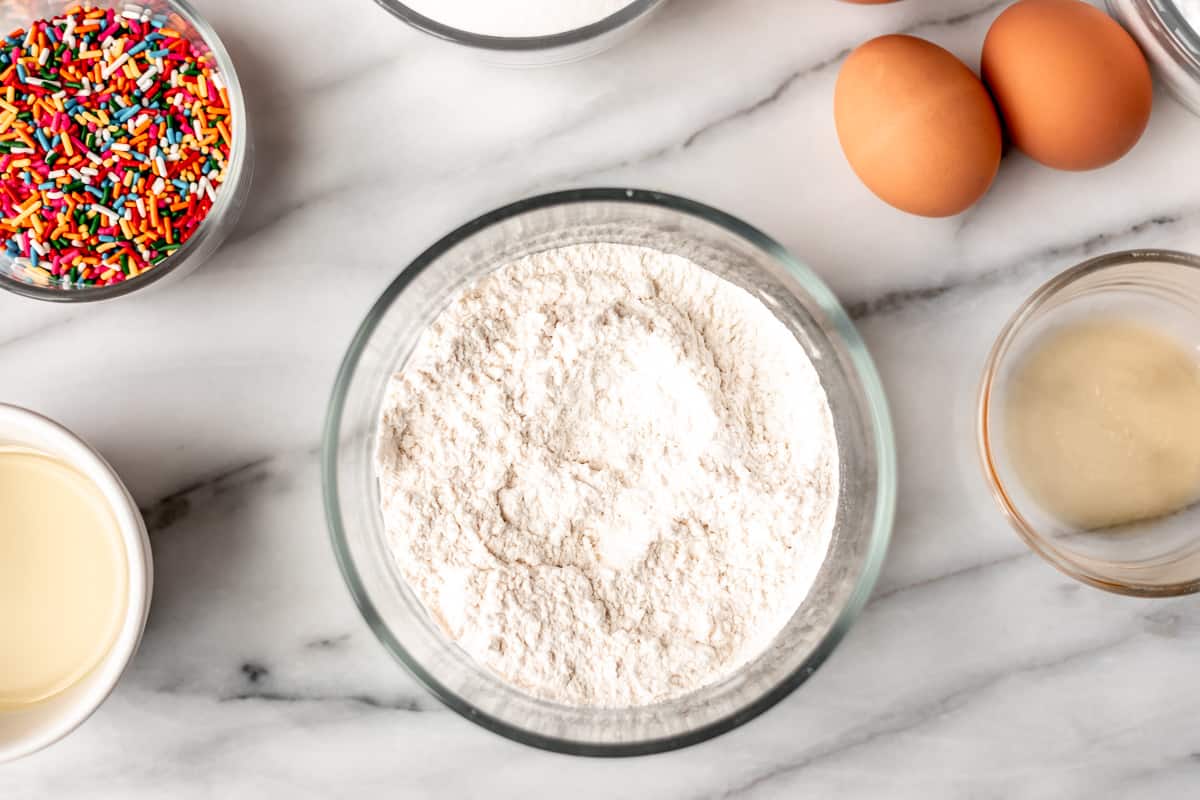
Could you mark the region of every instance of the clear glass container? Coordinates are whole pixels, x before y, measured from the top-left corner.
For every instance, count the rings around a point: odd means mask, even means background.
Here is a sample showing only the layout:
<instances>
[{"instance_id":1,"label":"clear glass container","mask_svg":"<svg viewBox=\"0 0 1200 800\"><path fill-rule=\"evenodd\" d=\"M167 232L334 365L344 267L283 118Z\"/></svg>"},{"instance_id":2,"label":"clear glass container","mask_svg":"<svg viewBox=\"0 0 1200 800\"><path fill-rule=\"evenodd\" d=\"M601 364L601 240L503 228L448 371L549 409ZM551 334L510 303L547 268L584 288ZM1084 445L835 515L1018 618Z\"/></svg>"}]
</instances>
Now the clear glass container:
<instances>
[{"instance_id":1,"label":"clear glass container","mask_svg":"<svg viewBox=\"0 0 1200 800\"><path fill-rule=\"evenodd\" d=\"M1200 30L1188 22L1176 4L1170 0L1106 0L1111 13L1137 40L1157 76L1176 98L1196 114L1200 114Z\"/></svg>"},{"instance_id":2,"label":"clear glass container","mask_svg":"<svg viewBox=\"0 0 1200 800\"><path fill-rule=\"evenodd\" d=\"M686 746L737 727L781 700L810 676L840 641L865 604L884 558L893 519L897 483L893 435L882 386L864 344L834 295L815 275L764 234L719 211L677 197L631 190L598 189L565 192L526 200L488 214L454 231L415 260L388 288L359 328L338 375L327 419L322 460L326 510L336 556L359 609L381 642L437 697L471 721L517 741L561 752L592 755L639 755ZM509 686L482 667L443 634L402 579L386 547L373 459L385 386L413 350L422 332L460 290L489 272L522 256L586 241L636 244L680 255L757 295L792 332L813 360L831 404L840 452L840 494L832 544L811 592L767 652L721 682L674 701L634 708L578 708L542 701Z\"/></svg>"},{"instance_id":3,"label":"clear glass container","mask_svg":"<svg viewBox=\"0 0 1200 800\"><path fill-rule=\"evenodd\" d=\"M375 0L379 5L414 28L439 39L469 48L489 62L515 67L547 66L581 60L613 47L631 34L664 4L667 0L631 0L628 5L610 16L585 27L544 36L516 37L483 35L451 27L418 13L399 0Z\"/></svg>"},{"instance_id":4,"label":"clear glass container","mask_svg":"<svg viewBox=\"0 0 1200 800\"><path fill-rule=\"evenodd\" d=\"M1038 289L1018 310L1002 331L986 363L980 390L977 434L984 475L996 500L1019 535L1036 552L1067 575L1096 587L1134 596L1167 596L1191 593L1200 589L1200 505L1158 518L1100 530L1081 530L1044 509L1027 489L1009 451L1004 410L1011 378L1026 354L1042 342L1045 335L1079 320L1106 318L1131 321L1158 330L1192 350L1200 352L1200 257L1180 252L1147 250L1120 252L1097 257L1064 272Z\"/></svg>"},{"instance_id":5,"label":"clear glass container","mask_svg":"<svg viewBox=\"0 0 1200 800\"><path fill-rule=\"evenodd\" d=\"M77 6L141 10L166 15L171 27L214 56L218 71L226 83L232 114L232 145L225 182L217 189L216 200L209 214L184 245L161 263L134 278L111 286L73 287L38 286L17 272L11 259L0 250L0 288L34 299L65 303L98 301L118 298L151 286L168 284L189 274L209 258L234 228L247 199L252 178L253 151L243 91L232 60L212 27L184 0L87 0L8 0L0 3L0 28L6 32L27 26L35 20L53 17Z\"/></svg>"}]
</instances>

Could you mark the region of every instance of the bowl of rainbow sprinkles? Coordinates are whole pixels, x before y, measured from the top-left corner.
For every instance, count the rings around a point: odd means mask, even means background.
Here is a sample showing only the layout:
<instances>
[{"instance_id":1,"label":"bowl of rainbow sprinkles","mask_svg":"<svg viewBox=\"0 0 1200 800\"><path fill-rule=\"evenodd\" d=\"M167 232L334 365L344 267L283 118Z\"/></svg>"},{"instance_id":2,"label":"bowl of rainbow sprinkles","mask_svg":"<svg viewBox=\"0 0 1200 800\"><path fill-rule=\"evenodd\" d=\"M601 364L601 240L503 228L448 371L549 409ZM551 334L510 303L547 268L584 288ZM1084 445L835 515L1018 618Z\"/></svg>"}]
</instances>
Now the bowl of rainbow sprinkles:
<instances>
[{"instance_id":1,"label":"bowl of rainbow sprinkles","mask_svg":"<svg viewBox=\"0 0 1200 800\"><path fill-rule=\"evenodd\" d=\"M139 3L109 1L84 4L40 1L4 4L0 11L0 30L12 30L0 43L0 288L41 300L72 302L112 299L187 274L206 260L234 227L249 189L253 163L244 100L232 61L212 28L184 0L149 0Z\"/></svg>"}]
</instances>

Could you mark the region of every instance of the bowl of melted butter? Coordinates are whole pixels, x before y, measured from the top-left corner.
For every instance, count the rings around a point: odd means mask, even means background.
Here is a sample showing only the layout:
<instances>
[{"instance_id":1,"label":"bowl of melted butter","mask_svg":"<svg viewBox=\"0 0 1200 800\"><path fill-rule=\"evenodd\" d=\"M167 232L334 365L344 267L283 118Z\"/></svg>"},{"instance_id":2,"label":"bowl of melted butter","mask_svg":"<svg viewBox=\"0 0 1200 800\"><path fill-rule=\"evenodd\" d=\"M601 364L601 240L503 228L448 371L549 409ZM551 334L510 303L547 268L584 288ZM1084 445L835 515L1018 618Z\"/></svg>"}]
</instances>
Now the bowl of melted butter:
<instances>
[{"instance_id":1,"label":"bowl of melted butter","mask_svg":"<svg viewBox=\"0 0 1200 800\"><path fill-rule=\"evenodd\" d=\"M1068 270L1041 287L1015 314L997 340L985 369L979 398L978 439L985 475L1002 510L1029 546L1068 575L1100 588L1137 596L1169 596L1200 590L1200 257L1173 251L1128 251L1098 257Z\"/></svg>"},{"instance_id":2,"label":"bowl of melted butter","mask_svg":"<svg viewBox=\"0 0 1200 800\"><path fill-rule=\"evenodd\" d=\"M131 496L108 464L83 441L52 421L24 409L0 404L0 763L26 756L61 739L85 721L109 695L137 648L147 617L152 573L149 544L142 519Z\"/></svg>"}]
</instances>

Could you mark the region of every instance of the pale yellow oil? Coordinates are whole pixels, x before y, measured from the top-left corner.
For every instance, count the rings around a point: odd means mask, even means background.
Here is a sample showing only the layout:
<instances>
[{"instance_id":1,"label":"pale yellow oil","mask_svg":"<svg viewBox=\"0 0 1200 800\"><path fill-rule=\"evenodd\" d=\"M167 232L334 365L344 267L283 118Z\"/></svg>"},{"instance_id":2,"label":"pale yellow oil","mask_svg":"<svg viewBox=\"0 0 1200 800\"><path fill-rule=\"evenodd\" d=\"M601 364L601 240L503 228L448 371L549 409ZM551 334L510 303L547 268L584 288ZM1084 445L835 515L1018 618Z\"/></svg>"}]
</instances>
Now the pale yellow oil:
<instances>
[{"instance_id":1,"label":"pale yellow oil","mask_svg":"<svg viewBox=\"0 0 1200 800\"><path fill-rule=\"evenodd\" d=\"M104 658L117 636L126 608L128 579L124 546L114 516L99 488L74 468L47 455L23 449L0 448L0 713L48 699L77 683Z\"/></svg>"},{"instance_id":2,"label":"pale yellow oil","mask_svg":"<svg viewBox=\"0 0 1200 800\"><path fill-rule=\"evenodd\" d=\"M1162 516L1179 510L1200 499L1200 365L1196 353L1171 336L1141 322L1102 318L1078 322L1050 333L1019 362L1010 379L1005 421L1007 447L1022 482L1036 501L1061 520L1082 529L1104 528Z\"/></svg>"}]
</instances>

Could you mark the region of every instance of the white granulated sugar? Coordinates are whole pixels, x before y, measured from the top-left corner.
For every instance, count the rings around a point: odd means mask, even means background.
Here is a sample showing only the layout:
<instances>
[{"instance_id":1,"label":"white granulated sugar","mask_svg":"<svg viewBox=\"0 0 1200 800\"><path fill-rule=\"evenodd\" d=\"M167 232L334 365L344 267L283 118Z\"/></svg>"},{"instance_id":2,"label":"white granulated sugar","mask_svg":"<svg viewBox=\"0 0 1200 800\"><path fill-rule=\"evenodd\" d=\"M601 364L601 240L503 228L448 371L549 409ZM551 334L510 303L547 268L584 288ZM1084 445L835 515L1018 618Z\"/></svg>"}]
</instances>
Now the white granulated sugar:
<instances>
[{"instance_id":1,"label":"white granulated sugar","mask_svg":"<svg viewBox=\"0 0 1200 800\"><path fill-rule=\"evenodd\" d=\"M1184 20L1196 33L1200 34L1200 0L1174 0L1174 4L1177 8Z\"/></svg>"},{"instance_id":2,"label":"white granulated sugar","mask_svg":"<svg viewBox=\"0 0 1200 800\"><path fill-rule=\"evenodd\" d=\"M406 0L406 4L414 11L435 21L461 30L483 35L510 37L527 37L552 35L584 27L603 20L630 4L631 0Z\"/></svg>"},{"instance_id":3,"label":"white granulated sugar","mask_svg":"<svg viewBox=\"0 0 1200 800\"><path fill-rule=\"evenodd\" d=\"M597 244L567 247L521 259L479 280L438 317L387 391L376 463L388 542L402 574L438 624L471 656L510 683L538 697L573 705L625 707L678 697L724 677L765 650L805 597L828 549L837 498L838 457L830 410L814 367L793 335L752 295L682 258L630 245Z\"/></svg>"}]
</instances>

